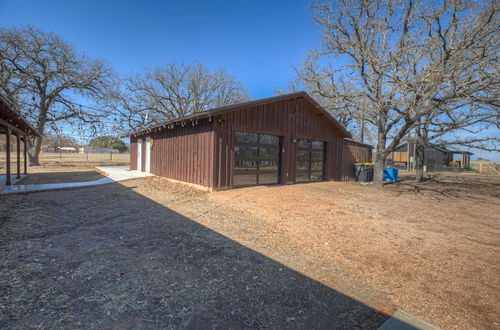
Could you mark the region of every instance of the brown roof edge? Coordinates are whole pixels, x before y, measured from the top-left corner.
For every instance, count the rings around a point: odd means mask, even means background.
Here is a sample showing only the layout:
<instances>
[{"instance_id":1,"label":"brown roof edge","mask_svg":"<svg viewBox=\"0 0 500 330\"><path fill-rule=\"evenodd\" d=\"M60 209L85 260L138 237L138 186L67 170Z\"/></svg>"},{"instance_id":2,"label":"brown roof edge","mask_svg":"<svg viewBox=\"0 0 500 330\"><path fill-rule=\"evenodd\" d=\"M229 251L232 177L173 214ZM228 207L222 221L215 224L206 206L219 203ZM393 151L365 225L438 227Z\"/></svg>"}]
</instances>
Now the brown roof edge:
<instances>
[{"instance_id":1,"label":"brown roof edge","mask_svg":"<svg viewBox=\"0 0 500 330\"><path fill-rule=\"evenodd\" d=\"M350 138L344 138L344 140L360 145L368 147L372 149L373 149L375 148L371 145L361 142L356 141Z\"/></svg>"},{"instance_id":2,"label":"brown roof edge","mask_svg":"<svg viewBox=\"0 0 500 330\"><path fill-rule=\"evenodd\" d=\"M12 114L15 118L16 119L21 121L30 131L31 132L24 132L29 135L33 135L39 137L41 137L40 133L16 110L15 110L13 106L4 96L0 95L0 102L2 102L5 106Z\"/></svg>"},{"instance_id":3,"label":"brown roof edge","mask_svg":"<svg viewBox=\"0 0 500 330\"><path fill-rule=\"evenodd\" d=\"M184 121L197 119L205 117L210 117L235 110L239 108L244 108L272 102L303 97L311 103L346 136L343 137L351 138L350 133L330 114L315 100L310 95L304 91L300 91L271 97L234 104L208 110L169 121L164 122L160 124L139 130L127 133L123 137L141 134L152 130L158 128L171 124Z\"/></svg>"}]
</instances>

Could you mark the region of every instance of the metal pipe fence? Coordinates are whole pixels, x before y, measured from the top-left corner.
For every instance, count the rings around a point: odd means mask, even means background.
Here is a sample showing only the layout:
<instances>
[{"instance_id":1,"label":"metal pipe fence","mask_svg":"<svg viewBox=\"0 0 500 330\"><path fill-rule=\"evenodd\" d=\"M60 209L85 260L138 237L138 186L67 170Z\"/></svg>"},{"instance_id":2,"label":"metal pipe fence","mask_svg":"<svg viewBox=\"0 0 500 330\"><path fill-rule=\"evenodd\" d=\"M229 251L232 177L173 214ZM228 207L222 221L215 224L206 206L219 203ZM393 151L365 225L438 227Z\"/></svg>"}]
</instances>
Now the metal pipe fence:
<instances>
[{"instance_id":1,"label":"metal pipe fence","mask_svg":"<svg viewBox=\"0 0 500 330\"><path fill-rule=\"evenodd\" d=\"M111 163L122 164L128 164L130 160L130 153L115 153L111 152L107 153L92 153L88 152L82 153L56 152L42 152L40 155L40 163L44 164L47 163L103 163L107 164Z\"/></svg>"}]
</instances>

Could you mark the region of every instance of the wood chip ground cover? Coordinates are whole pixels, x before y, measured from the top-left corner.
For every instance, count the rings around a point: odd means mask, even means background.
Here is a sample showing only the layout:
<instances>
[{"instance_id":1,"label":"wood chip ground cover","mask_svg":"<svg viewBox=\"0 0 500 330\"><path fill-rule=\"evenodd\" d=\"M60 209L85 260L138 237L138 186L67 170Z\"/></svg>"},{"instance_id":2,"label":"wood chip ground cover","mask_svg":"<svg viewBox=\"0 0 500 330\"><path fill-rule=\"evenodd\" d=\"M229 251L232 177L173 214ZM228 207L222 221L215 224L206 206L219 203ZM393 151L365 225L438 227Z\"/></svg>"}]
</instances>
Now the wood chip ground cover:
<instances>
[{"instance_id":1,"label":"wood chip ground cover","mask_svg":"<svg viewBox=\"0 0 500 330\"><path fill-rule=\"evenodd\" d=\"M0 197L0 326L15 328L37 327L204 328L368 328L375 328L398 307L446 329L498 328L499 312L500 208L499 181L489 176L437 176L422 185L407 180L381 191L369 186L335 182L240 189L208 194L158 177L71 191L59 191Z\"/></svg>"}]
</instances>

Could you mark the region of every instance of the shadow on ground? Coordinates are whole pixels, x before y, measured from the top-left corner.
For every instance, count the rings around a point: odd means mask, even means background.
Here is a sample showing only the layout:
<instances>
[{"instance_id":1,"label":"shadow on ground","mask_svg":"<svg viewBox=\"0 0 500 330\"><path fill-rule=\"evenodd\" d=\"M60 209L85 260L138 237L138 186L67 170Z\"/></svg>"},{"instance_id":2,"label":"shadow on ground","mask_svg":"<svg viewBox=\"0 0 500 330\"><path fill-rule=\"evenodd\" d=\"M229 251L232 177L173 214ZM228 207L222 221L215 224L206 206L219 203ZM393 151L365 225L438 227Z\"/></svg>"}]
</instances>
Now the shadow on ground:
<instances>
[{"instance_id":1,"label":"shadow on ground","mask_svg":"<svg viewBox=\"0 0 500 330\"><path fill-rule=\"evenodd\" d=\"M46 172L30 173L24 178L16 183L18 185L45 184L61 183L80 182L84 182L97 180L105 177L104 173L97 170L86 170L82 171L55 172L48 171Z\"/></svg>"},{"instance_id":2,"label":"shadow on ground","mask_svg":"<svg viewBox=\"0 0 500 330\"><path fill-rule=\"evenodd\" d=\"M13 328L154 328L225 329L230 328L375 329L388 317L357 301L319 283L281 264L235 242L119 184L68 191L57 191L0 197L0 271L0 328Z\"/></svg>"},{"instance_id":3,"label":"shadow on ground","mask_svg":"<svg viewBox=\"0 0 500 330\"><path fill-rule=\"evenodd\" d=\"M461 177L456 175L434 174L425 178L424 182L416 182L414 176L408 176L402 177L398 183L394 184L389 184L388 188L400 194L408 194L406 193L416 194L423 193L438 200L442 200L448 198L464 199L476 201L481 201L485 198L493 197L496 198L500 197L500 182L499 178L491 176L479 176L470 175ZM470 194L471 190L475 194Z\"/></svg>"}]
</instances>

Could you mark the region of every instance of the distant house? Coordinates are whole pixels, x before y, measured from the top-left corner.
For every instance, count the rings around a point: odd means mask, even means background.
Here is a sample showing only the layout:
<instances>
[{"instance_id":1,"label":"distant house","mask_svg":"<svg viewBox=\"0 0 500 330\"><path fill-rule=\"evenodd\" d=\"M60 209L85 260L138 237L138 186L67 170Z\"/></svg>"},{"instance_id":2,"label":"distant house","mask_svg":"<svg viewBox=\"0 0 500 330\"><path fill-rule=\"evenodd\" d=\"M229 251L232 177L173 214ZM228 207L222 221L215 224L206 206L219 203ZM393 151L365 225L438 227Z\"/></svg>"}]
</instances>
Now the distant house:
<instances>
[{"instance_id":1,"label":"distant house","mask_svg":"<svg viewBox=\"0 0 500 330\"><path fill-rule=\"evenodd\" d=\"M77 149L73 147L59 147L57 148L59 152L70 153L76 153L77 151Z\"/></svg>"},{"instance_id":2,"label":"distant house","mask_svg":"<svg viewBox=\"0 0 500 330\"><path fill-rule=\"evenodd\" d=\"M462 151L450 150L442 147L434 146L427 146L424 150L424 165L428 169L433 169L451 166L464 168L470 166L470 157L473 153L466 151ZM412 139L407 139L404 143L398 146L389 158L391 159L395 167L409 170L414 169L415 163L415 141ZM456 154L460 155L460 160L454 160L454 155Z\"/></svg>"}]
</instances>

